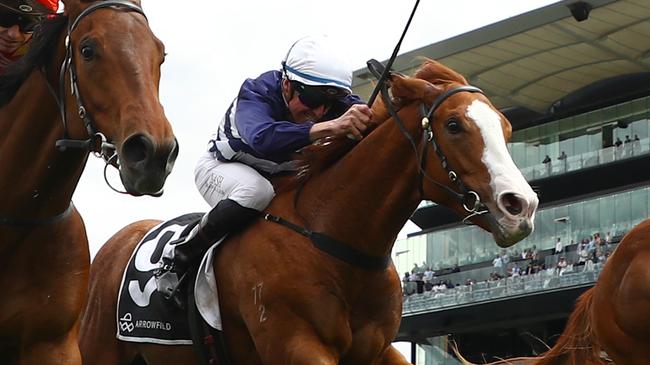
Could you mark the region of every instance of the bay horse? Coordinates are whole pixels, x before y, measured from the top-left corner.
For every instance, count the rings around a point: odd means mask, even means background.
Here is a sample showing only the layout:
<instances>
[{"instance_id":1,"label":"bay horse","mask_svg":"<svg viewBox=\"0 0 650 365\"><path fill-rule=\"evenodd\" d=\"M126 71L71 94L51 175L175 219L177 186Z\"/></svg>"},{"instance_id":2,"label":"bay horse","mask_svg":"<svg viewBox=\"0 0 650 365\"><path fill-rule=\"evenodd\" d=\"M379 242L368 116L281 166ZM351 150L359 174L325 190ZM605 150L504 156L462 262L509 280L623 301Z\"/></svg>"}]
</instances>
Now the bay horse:
<instances>
[{"instance_id":1,"label":"bay horse","mask_svg":"<svg viewBox=\"0 0 650 365\"><path fill-rule=\"evenodd\" d=\"M429 199L446 205L463 215L472 214L471 219L491 232L498 245L507 247L526 237L532 230L538 199L509 156L506 145L512 131L509 122L478 89L468 85L464 77L439 63L428 59L413 78L392 74L390 81L393 99L375 102L372 106L376 128L357 144L345 138L310 146L302 151L306 169L297 174L299 185L279 191L268 208L265 219L259 219L242 232L231 236L222 244L214 262L225 340L233 364L293 364L300 365L369 364L409 364L391 345L400 324L402 300L399 278L390 258L391 250L398 233L422 199ZM91 269L89 300L82 317L80 346L85 363L97 365L124 365L145 362L150 365L198 363L191 346L168 346L118 341L116 337L116 311L118 288L124 268L136 245L158 221L145 220L131 224L114 235L98 252ZM319 238L337 242L333 251L348 251L349 255L326 253L310 242ZM422 114L424 104L430 110Z\"/></svg>"},{"instance_id":2,"label":"bay horse","mask_svg":"<svg viewBox=\"0 0 650 365\"><path fill-rule=\"evenodd\" d=\"M539 357L518 358L501 361L492 364L561 365L603 365L607 364L626 365L642 365L650 363L650 268L648 264L650 257L650 220L645 220L628 232L608 259L595 285L580 296L562 334L551 349Z\"/></svg>"},{"instance_id":3,"label":"bay horse","mask_svg":"<svg viewBox=\"0 0 650 365\"><path fill-rule=\"evenodd\" d=\"M33 35L28 53L0 78L0 190L3 200L0 209L0 363L5 364L36 365L80 365L81 361L77 337L80 314L86 299L90 262L88 243L83 221L71 200L90 152L100 155L111 165L117 167L126 192L132 195L158 195L176 159L178 145L158 97L161 64L164 58L163 45L152 33L138 1L110 0L100 2L65 0L65 12L45 19Z\"/></svg>"}]
</instances>

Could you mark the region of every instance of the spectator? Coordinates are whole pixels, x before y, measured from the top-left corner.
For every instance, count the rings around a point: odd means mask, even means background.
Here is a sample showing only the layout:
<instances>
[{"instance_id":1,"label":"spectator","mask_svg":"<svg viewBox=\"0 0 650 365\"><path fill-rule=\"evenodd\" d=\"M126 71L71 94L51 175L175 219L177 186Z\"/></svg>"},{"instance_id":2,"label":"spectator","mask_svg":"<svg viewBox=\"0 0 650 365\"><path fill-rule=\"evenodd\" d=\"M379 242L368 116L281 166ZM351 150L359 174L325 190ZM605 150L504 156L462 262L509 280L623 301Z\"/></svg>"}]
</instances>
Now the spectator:
<instances>
[{"instance_id":1,"label":"spectator","mask_svg":"<svg viewBox=\"0 0 650 365\"><path fill-rule=\"evenodd\" d=\"M420 278L417 273L418 272L411 272L410 276L409 277L409 281L412 282L416 282L420 280Z\"/></svg>"},{"instance_id":2,"label":"spectator","mask_svg":"<svg viewBox=\"0 0 650 365\"><path fill-rule=\"evenodd\" d=\"M587 249L587 246L583 245L580 251L578 251L578 258L579 256L578 263L575 265L584 265L588 259L589 257L589 253Z\"/></svg>"},{"instance_id":3,"label":"spectator","mask_svg":"<svg viewBox=\"0 0 650 365\"><path fill-rule=\"evenodd\" d=\"M632 146L633 154L639 153L641 148L640 140L637 134L635 134L634 137Z\"/></svg>"},{"instance_id":4,"label":"spectator","mask_svg":"<svg viewBox=\"0 0 650 365\"><path fill-rule=\"evenodd\" d=\"M531 260L535 261L538 260L538 255L539 257L538 251L536 245L533 245L531 252Z\"/></svg>"},{"instance_id":5,"label":"spectator","mask_svg":"<svg viewBox=\"0 0 650 365\"><path fill-rule=\"evenodd\" d=\"M547 154L542 162L545 166L546 175L550 175L552 167L551 164L551 159L549 155Z\"/></svg>"},{"instance_id":6,"label":"spectator","mask_svg":"<svg viewBox=\"0 0 650 365\"><path fill-rule=\"evenodd\" d=\"M516 262L512 268L511 273L512 278L517 277L521 275L521 269Z\"/></svg>"},{"instance_id":7,"label":"spectator","mask_svg":"<svg viewBox=\"0 0 650 365\"><path fill-rule=\"evenodd\" d=\"M501 251L501 257L504 268L507 266L510 261L510 258L506 250L504 249L502 250Z\"/></svg>"},{"instance_id":8,"label":"spectator","mask_svg":"<svg viewBox=\"0 0 650 365\"><path fill-rule=\"evenodd\" d=\"M567 156L565 152L566 151L561 151L561 153L559 157L558 158L562 163L561 167L563 172L565 172L567 169L567 160L566 162Z\"/></svg>"},{"instance_id":9,"label":"spectator","mask_svg":"<svg viewBox=\"0 0 650 365\"><path fill-rule=\"evenodd\" d=\"M632 140L631 140L629 135L627 135L625 136L624 145L624 155L628 157L632 155Z\"/></svg>"},{"instance_id":10,"label":"spectator","mask_svg":"<svg viewBox=\"0 0 650 365\"><path fill-rule=\"evenodd\" d=\"M594 253L587 261L586 259L584 271L594 271L594 263L598 260L596 256L596 253Z\"/></svg>"},{"instance_id":11,"label":"spectator","mask_svg":"<svg viewBox=\"0 0 650 365\"><path fill-rule=\"evenodd\" d=\"M560 237L557 237L557 241L555 245L555 254L560 254L564 252L564 245L562 242Z\"/></svg>"},{"instance_id":12,"label":"spectator","mask_svg":"<svg viewBox=\"0 0 650 365\"><path fill-rule=\"evenodd\" d=\"M423 279L426 288L427 284L432 284L434 279L434 271L430 268L432 267L427 267L423 275Z\"/></svg>"},{"instance_id":13,"label":"spectator","mask_svg":"<svg viewBox=\"0 0 650 365\"><path fill-rule=\"evenodd\" d=\"M616 158L620 158L622 154L622 149L623 142L617 136L615 143L615 154Z\"/></svg>"},{"instance_id":14,"label":"spectator","mask_svg":"<svg viewBox=\"0 0 650 365\"><path fill-rule=\"evenodd\" d=\"M609 250L612 242L612 237L609 231L606 233L605 240L605 250Z\"/></svg>"},{"instance_id":15,"label":"spectator","mask_svg":"<svg viewBox=\"0 0 650 365\"><path fill-rule=\"evenodd\" d=\"M594 236L590 236L590 239L586 247L586 249L589 255L591 255L596 249L596 241Z\"/></svg>"},{"instance_id":16,"label":"spectator","mask_svg":"<svg viewBox=\"0 0 650 365\"><path fill-rule=\"evenodd\" d=\"M556 274L562 276L565 271L568 265L568 264L564 256L561 256L556 266L555 271Z\"/></svg>"},{"instance_id":17,"label":"spectator","mask_svg":"<svg viewBox=\"0 0 650 365\"><path fill-rule=\"evenodd\" d=\"M498 253L492 263L494 268L494 273L500 275L501 275L504 265L502 258Z\"/></svg>"},{"instance_id":18,"label":"spectator","mask_svg":"<svg viewBox=\"0 0 650 365\"><path fill-rule=\"evenodd\" d=\"M616 148L620 148L623 143L620 139L620 138L617 137L615 142L615 146Z\"/></svg>"}]
</instances>

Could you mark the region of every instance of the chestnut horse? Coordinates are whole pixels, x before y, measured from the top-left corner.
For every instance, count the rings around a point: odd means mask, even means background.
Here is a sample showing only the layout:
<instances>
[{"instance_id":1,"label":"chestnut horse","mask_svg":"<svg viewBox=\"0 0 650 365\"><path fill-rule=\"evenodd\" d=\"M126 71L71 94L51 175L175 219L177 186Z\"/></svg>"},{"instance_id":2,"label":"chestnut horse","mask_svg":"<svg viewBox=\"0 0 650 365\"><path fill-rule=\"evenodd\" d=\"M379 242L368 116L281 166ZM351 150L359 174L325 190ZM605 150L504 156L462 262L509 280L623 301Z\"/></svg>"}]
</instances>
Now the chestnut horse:
<instances>
[{"instance_id":1,"label":"chestnut horse","mask_svg":"<svg viewBox=\"0 0 650 365\"><path fill-rule=\"evenodd\" d=\"M112 165L117 166L124 186L131 195L158 195L177 155L178 147L170 125L159 102L158 91L161 64L164 57L163 44L152 34L139 3L114 0L99 2L65 0L65 13L45 19L33 36L29 52L0 79L0 189L3 201L0 209L0 364L41 365L81 364L77 336L80 314L86 299L90 261L88 244L84 224L71 199L90 152L101 155Z\"/></svg>"},{"instance_id":2,"label":"chestnut horse","mask_svg":"<svg viewBox=\"0 0 650 365\"><path fill-rule=\"evenodd\" d=\"M217 278L225 340L233 364L319 364L409 364L391 345L400 324L402 299L399 278L390 259L391 249L398 233L423 198L447 205L465 216L471 211L475 222L490 230L499 246L507 247L526 237L532 230L538 199L509 156L506 145L511 133L511 125L478 89L469 86L462 76L434 61L426 61L414 78L392 74L390 82L398 117L391 116L384 101L373 103L375 128L350 150L354 142L345 139L308 147L303 152L308 167L296 176L302 182L296 187L279 192L268 208L266 219L259 219L243 232L229 237L222 245L214 263ZM85 363L96 365L126 365L137 359L151 365L197 363L191 347L122 342L116 339L116 303L123 270L137 243L158 221L142 221L131 224L112 237L96 255L91 269L89 301L82 318L80 346ZM310 242L309 232L300 233L286 226L292 223L307 228L337 242L339 251L351 251L358 260L326 253ZM432 123L423 123L423 105L429 108Z\"/></svg>"},{"instance_id":3,"label":"chestnut horse","mask_svg":"<svg viewBox=\"0 0 650 365\"><path fill-rule=\"evenodd\" d=\"M650 363L650 266L650 220L646 220L636 226L626 234L606 263L595 285L580 296L563 332L555 345L540 357L510 359L493 364L564 365L603 365L607 364L626 365L642 365Z\"/></svg>"}]
</instances>

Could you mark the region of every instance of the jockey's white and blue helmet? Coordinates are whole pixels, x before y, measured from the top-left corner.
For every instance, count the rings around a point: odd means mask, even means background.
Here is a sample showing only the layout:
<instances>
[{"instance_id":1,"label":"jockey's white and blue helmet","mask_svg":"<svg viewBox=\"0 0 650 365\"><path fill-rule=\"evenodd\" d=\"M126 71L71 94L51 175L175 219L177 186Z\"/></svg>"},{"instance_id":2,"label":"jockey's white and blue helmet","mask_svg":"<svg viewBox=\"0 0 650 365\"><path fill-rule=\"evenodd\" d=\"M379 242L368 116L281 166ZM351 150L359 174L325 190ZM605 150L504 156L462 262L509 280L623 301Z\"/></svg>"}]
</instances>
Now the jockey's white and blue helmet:
<instances>
[{"instance_id":1,"label":"jockey's white and blue helmet","mask_svg":"<svg viewBox=\"0 0 650 365\"><path fill-rule=\"evenodd\" d=\"M297 81L306 85L315 86L330 86L345 90L346 93L351 93L351 89L352 75L353 71L349 61L343 55L342 50L338 49L328 37L323 35L317 36L307 36L296 41L289 50L282 64L285 75L290 81Z\"/></svg>"}]
</instances>

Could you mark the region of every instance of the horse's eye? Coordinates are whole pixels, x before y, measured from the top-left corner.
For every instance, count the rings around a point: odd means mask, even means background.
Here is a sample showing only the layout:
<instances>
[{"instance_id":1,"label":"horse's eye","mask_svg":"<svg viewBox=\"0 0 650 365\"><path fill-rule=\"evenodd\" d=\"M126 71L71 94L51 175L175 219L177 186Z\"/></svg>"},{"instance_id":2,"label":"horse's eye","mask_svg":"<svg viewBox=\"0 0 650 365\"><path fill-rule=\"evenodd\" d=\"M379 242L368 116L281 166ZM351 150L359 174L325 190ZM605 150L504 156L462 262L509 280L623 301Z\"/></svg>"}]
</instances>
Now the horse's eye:
<instances>
[{"instance_id":1,"label":"horse's eye","mask_svg":"<svg viewBox=\"0 0 650 365\"><path fill-rule=\"evenodd\" d=\"M447 130L452 134L456 134L461 132L462 130L460 123L454 118L452 118L448 120L446 126Z\"/></svg>"},{"instance_id":2,"label":"horse's eye","mask_svg":"<svg viewBox=\"0 0 650 365\"><path fill-rule=\"evenodd\" d=\"M88 45L81 47L81 54L84 59L84 60L89 61L93 59L95 55L95 52L94 47Z\"/></svg>"}]
</instances>

